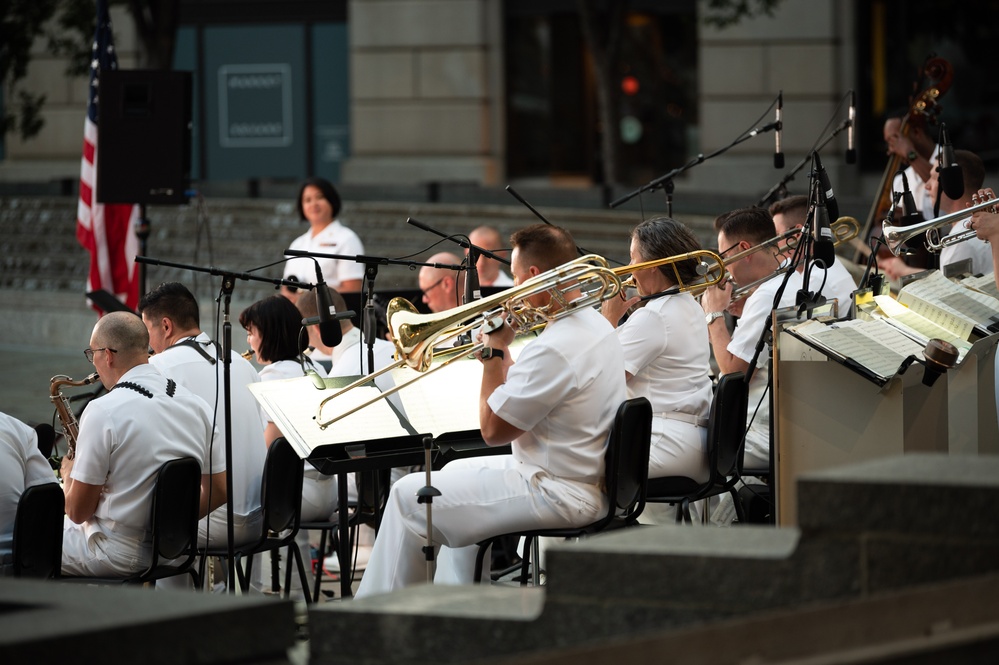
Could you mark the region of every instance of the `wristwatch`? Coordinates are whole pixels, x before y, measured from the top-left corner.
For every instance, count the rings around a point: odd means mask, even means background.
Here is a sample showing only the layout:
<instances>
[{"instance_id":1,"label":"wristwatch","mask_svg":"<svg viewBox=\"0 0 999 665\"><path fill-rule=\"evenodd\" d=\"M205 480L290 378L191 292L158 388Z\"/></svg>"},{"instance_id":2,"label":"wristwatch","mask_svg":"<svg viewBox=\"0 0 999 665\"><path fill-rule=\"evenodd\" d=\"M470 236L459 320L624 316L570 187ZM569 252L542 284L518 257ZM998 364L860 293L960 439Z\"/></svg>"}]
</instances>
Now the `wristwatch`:
<instances>
[{"instance_id":1,"label":"wristwatch","mask_svg":"<svg viewBox=\"0 0 999 665\"><path fill-rule=\"evenodd\" d=\"M497 358L501 360L505 359L505 354L503 350L491 347L484 347L481 352L481 360L484 361L488 360L492 358Z\"/></svg>"},{"instance_id":2,"label":"wristwatch","mask_svg":"<svg viewBox=\"0 0 999 665\"><path fill-rule=\"evenodd\" d=\"M908 152L907 157L908 162L912 162L916 160L918 156L917 152L913 150Z\"/></svg>"},{"instance_id":3,"label":"wristwatch","mask_svg":"<svg viewBox=\"0 0 999 665\"><path fill-rule=\"evenodd\" d=\"M713 321L724 316L724 311L716 311L705 314L705 318L706 324L710 325Z\"/></svg>"}]
</instances>

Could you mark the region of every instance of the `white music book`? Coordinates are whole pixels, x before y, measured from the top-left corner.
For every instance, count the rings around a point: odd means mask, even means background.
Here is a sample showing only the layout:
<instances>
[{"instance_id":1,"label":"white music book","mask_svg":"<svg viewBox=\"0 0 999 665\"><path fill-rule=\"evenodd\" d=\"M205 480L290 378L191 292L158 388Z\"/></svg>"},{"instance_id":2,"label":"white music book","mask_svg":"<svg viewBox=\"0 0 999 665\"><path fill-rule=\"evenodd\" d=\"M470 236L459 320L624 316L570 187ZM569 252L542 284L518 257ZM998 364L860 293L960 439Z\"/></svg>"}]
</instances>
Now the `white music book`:
<instances>
[{"instance_id":1,"label":"white music book","mask_svg":"<svg viewBox=\"0 0 999 665\"><path fill-rule=\"evenodd\" d=\"M321 390L310 375L298 378L252 383L248 388L301 458L306 460L318 446L404 436L417 433L386 399L376 399L382 392L371 382L357 387L328 402L322 409L322 422L327 421L369 400L374 400L367 406L322 429L318 424L317 413L321 402L358 377L314 378L328 386Z\"/></svg>"}]
</instances>

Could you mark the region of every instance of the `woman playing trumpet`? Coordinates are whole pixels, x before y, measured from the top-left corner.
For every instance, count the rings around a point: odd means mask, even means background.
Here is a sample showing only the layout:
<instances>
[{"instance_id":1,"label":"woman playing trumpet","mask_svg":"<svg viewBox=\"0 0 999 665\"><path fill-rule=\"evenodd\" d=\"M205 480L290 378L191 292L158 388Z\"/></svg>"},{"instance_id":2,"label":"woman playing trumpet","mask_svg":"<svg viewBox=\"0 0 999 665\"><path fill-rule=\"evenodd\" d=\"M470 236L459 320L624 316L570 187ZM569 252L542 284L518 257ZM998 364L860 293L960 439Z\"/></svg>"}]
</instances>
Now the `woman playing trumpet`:
<instances>
[{"instance_id":1,"label":"woman playing trumpet","mask_svg":"<svg viewBox=\"0 0 999 665\"><path fill-rule=\"evenodd\" d=\"M709 475L706 453L706 426L712 394L709 372L709 344L704 312L690 293L682 292L653 297L616 329L624 351L628 398L646 396L653 406L652 443L650 451L649 477L684 476L703 483ZM630 257L631 265L700 250L698 242L685 226L667 217L658 217L640 223L631 233ZM698 261L690 259L672 264L638 270L632 273L641 297L668 291L677 284L674 268L684 283L698 282ZM639 302L640 298L615 297L603 302L602 313L615 327L629 308Z\"/></svg>"}]
</instances>

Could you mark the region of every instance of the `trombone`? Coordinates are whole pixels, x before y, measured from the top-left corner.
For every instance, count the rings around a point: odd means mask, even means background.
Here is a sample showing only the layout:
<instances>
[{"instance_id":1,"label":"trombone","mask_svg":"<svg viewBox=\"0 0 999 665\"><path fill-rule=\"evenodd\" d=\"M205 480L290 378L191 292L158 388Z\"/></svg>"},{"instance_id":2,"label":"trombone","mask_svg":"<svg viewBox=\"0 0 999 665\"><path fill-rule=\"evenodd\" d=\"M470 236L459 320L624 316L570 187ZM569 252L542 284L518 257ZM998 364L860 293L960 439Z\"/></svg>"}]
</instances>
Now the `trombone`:
<instances>
[{"instance_id":1,"label":"trombone","mask_svg":"<svg viewBox=\"0 0 999 665\"><path fill-rule=\"evenodd\" d=\"M782 242L786 242L780 252L796 250L801 231L801 227L794 227L764 242L742 251L725 259L725 263L729 265L759 251L776 247L780 248ZM855 218L847 216L841 216L829 225L835 239L833 245L837 247L842 243L851 241L859 235L860 229L860 223ZM753 282L743 285L737 285L731 295L731 301L736 301L748 295L753 289L776 276L784 274L790 267L790 261L783 261L773 272ZM731 279L730 275L726 274L727 279Z\"/></svg>"},{"instance_id":2,"label":"trombone","mask_svg":"<svg viewBox=\"0 0 999 665\"><path fill-rule=\"evenodd\" d=\"M949 224L969 218L976 212L997 205L997 200L989 199L961 210L915 224L907 226L897 226L892 224L887 219L883 222L882 235L889 249L895 256L899 255L905 242L923 233L927 234L926 248L932 252L940 252L943 248L969 240L976 236L975 231L969 230L942 238L939 237L939 229Z\"/></svg>"},{"instance_id":3,"label":"trombone","mask_svg":"<svg viewBox=\"0 0 999 665\"><path fill-rule=\"evenodd\" d=\"M384 397L391 395L423 377L439 370L456 360L476 352L483 347L482 343L468 344L445 352L452 355L431 369L436 347L478 328L493 331L507 321L518 335L568 315L580 308L594 306L620 293L622 286L621 276L641 270L672 264L681 292L716 284L725 273L724 263L716 253L704 249L676 256L610 269L606 260L596 255L587 255L529 279L523 283L482 299L440 313L422 314L404 298L393 298L388 305L387 316L399 360L344 387L320 403L315 418L322 429ZM324 421L321 416L324 405L346 392L404 364L422 373L409 381L382 392L376 397ZM686 260L698 260L698 272L705 280L683 285L675 264ZM529 303L530 297L546 292L553 297L547 306L535 306Z\"/></svg>"},{"instance_id":4,"label":"trombone","mask_svg":"<svg viewBox=\"0 0 999 665\"><path fill-rule=\"evenodd\" d=\"M431 369L435 346L439 346L477 328L494 331L507 321L517 333L564 317L583 307L590 307L619 294L622 282L601 256L587 255L540 274L520 284L493 295L440 313L422 314L407 300L397 297L389 301L387 317L399 360L342 388L319 404L315 418L323 430L339 420L367 406L404 388L421 377L441 369L457 359L476 352L483 347L482 343L471 344L463 353L457 353ZM340 395L405 364L422 374L412 380L382 392L376 397L324 421L322 417L323 406ZM545 306L534 306L528 301L531 297L544 293L551 295L551 301Z\"/></svg>"}]
</instances>

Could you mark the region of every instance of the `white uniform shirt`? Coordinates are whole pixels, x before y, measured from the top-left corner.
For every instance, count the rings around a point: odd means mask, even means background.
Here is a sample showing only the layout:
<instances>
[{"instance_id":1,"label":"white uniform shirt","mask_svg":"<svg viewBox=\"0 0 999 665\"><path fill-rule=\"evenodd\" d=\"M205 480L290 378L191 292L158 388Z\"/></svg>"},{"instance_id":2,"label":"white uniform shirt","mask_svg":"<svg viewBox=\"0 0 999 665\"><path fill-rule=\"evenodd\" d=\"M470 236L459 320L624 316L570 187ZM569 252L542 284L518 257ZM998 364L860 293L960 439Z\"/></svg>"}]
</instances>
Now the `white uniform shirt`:
<instances>
[{"instance_id":1,"label":"white uniform shirt","mask_svg":"<svg viewBox=\"0 0 999 665\"><path fill-rule=\"evenodd\" d=\"M747 299L743 312L727 349L731 353L748 363L752 361L756 346L764 328L771 326L774 299L784 276L778 275L763 283ZM763 398L769 381L769 351L765 347L757 363L757 368L750 381L747 420L752 419L746 438L746 453L761 460L769 457L770 425L769 398ZM779 308L795 306L797 292L802 286L801 275L796 272L790 278L779 303ZM754 411L762 398L763 402L754 416Z\"/></svg>"},{"instance_id":2,"label":"white uniform shirt","mask_svg":"<svg viewBox=\"0 0 999 665\"><path fill-rule=\"evenodd\" d=\"M933 218L934 199L927 194L926 184L912 166L908 166L904 172L916 207L922 214L924 219L928 220ZM901 194L904 190L902 178L899 174L893 178L893 191ZM932 168L936 168L937 158L941 150L940 146L936 146L929 160Z\"/></svg>"},{"instance_id":3,"label":"white uniform shirt","mask_svg":"<svg viewBox=\"0 0 999 665\"><path fill-rule=\"evenodd\" d=\"M512 443L513 458L523 464L545 470L553 476L594 484L603 478L606 443L617 410L626 397L623 352L614 329L597 311L587 308L549 324L541 335L522 350L516 362L510 369L505 383L499 386L488 399L489 406L498 417L526 432Z\"/></svg>"},{"instance_id":4,"label":"white uniform shirt","mask_svg":"<svg viewBox=\"0 0 999 665\"><path fill-rule=\"evenodd\" d=\"M838 315L843 318L849 311L852 301L852 293L856 290L857 285L853 277L842 263L838 256L834 261L832 266L827 272L814 263L809 279L809 288L814 291L822 287L821 293L827 300L838 299ZM823 287L823 279L826 279Z\"/></svg>"},{"instance_id":5,"label":"white uniform shirt","mask_svg":"<svg viewBox=\"0 0 999 665\"><path fill-rule=\"evenodd\" d=\"M267 381L297 378L305 375L301 364L296 360L282 360L263 366L258 375L261 381ZM306 461L304 466L306 479L316 480L324 476L310 463ZM318 363L312 362L306 356L306 369L312 369L321 377L325 378L327 374L323 368ZM272 421L269 415L261 409L262 422L265 426Z\"/></svg>"},{"instance_id":6,"label":"white uniform shirt","mask_svg":"<svg viewBox=\"0 0 999 665\"><path fill-rule=\"evenodd\" d=\"M184 457L194 457L204 470L209 468L209 442L212 437L212 410L201 398L182 386L176 384L172 398L167 393L168 379L150 364L142 364L131 369L123 375L112 391L88 404L81 417L77 450L71 478L88 484L104 486L93 517L83 525L88 538L99 532L108 535L116 523L130 529L149 530L152 494L158 469L167 461ZM152 394L151 398L123 384L133 384Z\"/></svg>"},{"instance_id":7,"label":"white uniform shirt","mask_svg":"<svg viewBox=\"0 0 999 665\"><path fill-rule=\"evenodd\" d=\"M259 510L261 505L260 486L266 454L260 408L249 389L249 385L260 380L253 365L231 350L230 377L232 400L231 410L233 467L232 474L234 515L247 516ZM221 451L224 465L225 432L224 364L219 360L213 365L194 348L182 344L173 346L151 357L149 362L165 375L195 393L215 409L215 421L218 434L213 444L213 458ZM213 359L218 357L217 348L203 331L194 340ZM216 509L225 512L224 506ZM213 471L218 472L219 467L213 467Z\"/></svg>"},{"instance_id":8,"label":"white uniform shirt","mask_svg":"<svg viewBox=\"0 0 999 665\"><path fill-rule=\"evenodd\" d=\"M987 242L975 237L968 240L952 245L941 250L940 255L940 264L941 268L956 262L970 258L972 262L972 274L988 274L993 272L992 250ZM954 223L947 236L953 236L966 232L965 221Z\"/></svg>"},{"instance_id":9,"label":"white uniform shirt","mask_svg":"<svg viewBox=\"0 0 999 665\"><path fill-rule=\"evenodd\" d=\"M510 287L514 285L514 281L511 276L506 273L502 270L500 270L497 277L494 282L488 285L484 285L482 286L497 287Z\"/></svg>"},{"instance_id":10,"label":"white uniform shirt","mask_svg":"<svg viewBox=\"0 0 999 665\"><path fill-rule=\"evenodd\" d=\"M52 468L38 449L36 431L19 420L0 411L0 564L12 553L12 536L18 503L24 490L32 486L56 481Z\"/></svg>"},{"instance_id":11,"label":"white uniform shirt","mask_svg":"<svg viewBox=\"0 0 999 665\"><path fill-rule=\"evenodd\" d=\"M627 384L629 398L643 396L649 399L657 420L665 413L678 412L701 418L708 418L712 396L709 361L710 348L704 314L699 304L688 294L676 294L653 299L632 314L626 323L616 330L624 352L624 369L634 377Z\"/></svg>"},{"instance_id":12,"label":"white uniform shirt","mask_svg":"<svg viewBox=\"0 0 999 665\"><path fill-rule=\"evenodd\" d=\"M290 245L290 249L313 252L353 256L365 253L363 245L356 233L334 220L316 235L311 236L311 229L294 240ZM323 258L315 258L318 262L327 285L339 291L344 281L364 278L365 265L353 261ZM294 276L301 282L314 283L316 278L316 264L312 258L299 257L288 260L285 265L284 277Z\"/></svg>"}]
</instances>

